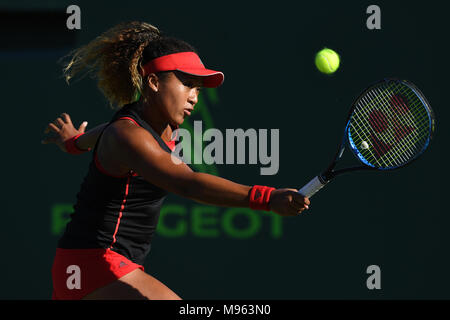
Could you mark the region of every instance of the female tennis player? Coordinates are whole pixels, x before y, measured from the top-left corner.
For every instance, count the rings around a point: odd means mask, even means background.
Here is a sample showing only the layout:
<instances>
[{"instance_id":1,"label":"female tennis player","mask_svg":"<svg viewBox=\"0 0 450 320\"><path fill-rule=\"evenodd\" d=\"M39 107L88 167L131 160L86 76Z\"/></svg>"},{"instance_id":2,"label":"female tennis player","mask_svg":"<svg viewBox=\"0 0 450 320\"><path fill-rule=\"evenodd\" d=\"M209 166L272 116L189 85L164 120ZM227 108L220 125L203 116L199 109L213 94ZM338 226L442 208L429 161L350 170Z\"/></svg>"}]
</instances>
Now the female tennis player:
<instances>
[{"instance_id":1,"label":"female tennis player","mask_svg":"<svg viewBox=\"0 0 450 320\"><path fill-rule=\"evenodd\" d=\"M192 171L188 165L172 160L171 153L174 148L172 133L194 109L201 87L218 87L225 79L222 72L206 69L193 47L183 41L162 35L156 27L140 21L121 24L107 31L86 45L72 52L64 71L67 81L83 70L97 76L99 87L111 104L120 107L109 122L86 132L86 122L76 130L68 114L63 114L45 129L54 136L45 138L43 143L56 143L63 151L75 154L93 149L93 159L79 191L73 213L64 233L59 241L52 269L53 289L53 299L181 299L162 283L144 271L143 265L150 248L151 240L156 228L160 209L164 199L169 192L206 204L230 207L248 207L258 210L272 211L283 216L295 216L308 208L309 200L298 194L296 189L276 189L265 186L246 186L212 175Z\"/></svg>"}]
</instances>

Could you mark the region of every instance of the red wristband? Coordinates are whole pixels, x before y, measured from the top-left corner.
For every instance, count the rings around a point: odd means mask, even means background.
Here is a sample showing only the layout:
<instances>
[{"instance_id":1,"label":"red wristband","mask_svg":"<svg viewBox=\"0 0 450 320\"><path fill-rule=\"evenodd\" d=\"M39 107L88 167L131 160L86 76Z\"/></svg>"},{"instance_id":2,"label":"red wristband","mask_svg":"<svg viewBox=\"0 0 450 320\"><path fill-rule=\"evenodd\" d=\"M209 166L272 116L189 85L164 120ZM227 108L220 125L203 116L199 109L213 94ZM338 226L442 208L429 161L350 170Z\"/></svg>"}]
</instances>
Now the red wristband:
<instances>
[{"instance_id":1,"label":"red wristband","mask_svg":"<svg viewBox=\"0 0 450 320\"><path fill-rule=\"evenodd\" d=\"M71 154L81 154L85 152L90 151L90 147L88 150L84 150L80 149L76 146L75 142L80 136L84 134L85 133L81 133L69 139L68 139L64 142L67 152Z\"/></svg>"},{"instance_id":2,"label":"red wristband","mask_svg":"<svg viewBox=\"0 0 450 320\"><path fill-rule=\"evenodd\" d=\"M250 191L250 208L255 210L259 210L270 211L269 204L271 192L276 189L275 188L264 186L254 185Z\"/></svg>"}]
</instances>

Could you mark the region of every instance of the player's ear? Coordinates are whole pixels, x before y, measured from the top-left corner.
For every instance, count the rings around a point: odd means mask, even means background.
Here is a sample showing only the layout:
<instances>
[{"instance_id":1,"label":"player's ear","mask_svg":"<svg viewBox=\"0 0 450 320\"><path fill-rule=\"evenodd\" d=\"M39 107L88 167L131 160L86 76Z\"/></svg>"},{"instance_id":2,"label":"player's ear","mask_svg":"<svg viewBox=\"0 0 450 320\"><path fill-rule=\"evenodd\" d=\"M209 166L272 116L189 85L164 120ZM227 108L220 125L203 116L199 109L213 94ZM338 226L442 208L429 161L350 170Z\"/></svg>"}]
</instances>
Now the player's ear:
<instances>
[{"instance_id":1,"label":"player's ear","mask_svg":"<svg viewBox=\"0 0 450 320\"><path fill-rule=\"evenodd\" d=\"M159 83L160 79L158 77L155 73L150 73L147 78L147 83L151 91L152 90L154 92L158 92L159 87Z\"/></svg>"}]
</instances>

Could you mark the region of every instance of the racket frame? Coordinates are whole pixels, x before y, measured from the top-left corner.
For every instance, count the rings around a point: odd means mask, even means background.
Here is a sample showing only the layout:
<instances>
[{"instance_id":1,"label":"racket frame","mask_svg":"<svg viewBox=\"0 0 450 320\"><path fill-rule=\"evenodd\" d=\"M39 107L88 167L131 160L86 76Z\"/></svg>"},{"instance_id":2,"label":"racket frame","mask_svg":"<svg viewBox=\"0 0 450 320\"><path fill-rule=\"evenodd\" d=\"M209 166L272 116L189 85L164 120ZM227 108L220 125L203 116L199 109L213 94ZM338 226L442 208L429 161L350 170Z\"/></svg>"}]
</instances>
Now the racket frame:
<instances>
[{"instance_id":1,"label":"racket frame","mask_svg":"<svg viewBox=\"0 0 450 320\"><path fill-rule=\"evenodd\" d=\"M346 120L346 124L342 140L332 160L327 168L314 178L302 188L298 192L306 197L310 197L318 191L325 185L337 176L349 172L362 170L371 171L391 171L406 167L419 158L427 148L434 134L436 123L435 115L428 101L420 90L412 83L406 80L401 80L397 78L385 78L382 80L371 84L357 96L353 103ZM358 155L358 150L352 146L349 130L350 121L357 104L361 97L374 87L377 87L384 82L386 83L393 81L403 83L416 93L419 98L428 112L430 124L430 130L428 139L422 150L407 162L399 166L386 168L380 168L371 166L363 162ZM360 163L362 165L334 170L334 169L339 161L341 159L347 145Z\"/></svg>"}]
</instances>

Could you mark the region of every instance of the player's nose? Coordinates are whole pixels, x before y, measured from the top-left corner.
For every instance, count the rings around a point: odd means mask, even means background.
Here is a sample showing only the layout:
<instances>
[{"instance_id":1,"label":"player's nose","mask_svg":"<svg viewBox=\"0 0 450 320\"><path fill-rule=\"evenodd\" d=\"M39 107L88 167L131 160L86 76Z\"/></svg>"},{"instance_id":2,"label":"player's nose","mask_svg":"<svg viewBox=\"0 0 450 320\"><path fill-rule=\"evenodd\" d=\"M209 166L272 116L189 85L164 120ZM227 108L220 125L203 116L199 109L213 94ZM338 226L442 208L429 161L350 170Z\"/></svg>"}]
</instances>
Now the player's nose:
<instances>
[{"instance_id":1,"label":"player's nose","mask_svg":"<svg viewBox=\"0 0 450 320\"><path fill-rule=\"evenodd\" d=\"M190 93L188 97L188 102L193 106L195 106L198 101L198 90L196 88L192 88L194 89L190 90Z\"/></svg>"}]
</instances>

